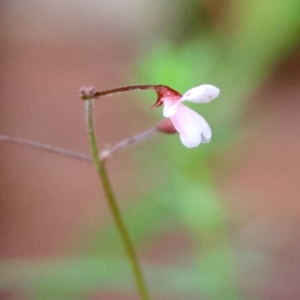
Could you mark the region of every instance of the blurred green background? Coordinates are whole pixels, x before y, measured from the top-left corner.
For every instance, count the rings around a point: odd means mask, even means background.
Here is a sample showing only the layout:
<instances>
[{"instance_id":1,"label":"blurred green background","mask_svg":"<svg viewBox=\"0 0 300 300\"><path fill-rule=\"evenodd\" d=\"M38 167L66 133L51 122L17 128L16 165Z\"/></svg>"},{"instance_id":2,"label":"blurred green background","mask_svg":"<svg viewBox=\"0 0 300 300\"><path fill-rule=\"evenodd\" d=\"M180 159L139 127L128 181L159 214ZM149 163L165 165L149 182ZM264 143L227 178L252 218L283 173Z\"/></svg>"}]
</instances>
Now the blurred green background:
<instances>
[{"instance_id":1,"label":"blurred green background","mask_svg":"<svg viewBox=\"0 0 300 300\"><path fill-rule=\"evenodd\" d=\"M62 147L89 154L88 142L84 124L84 108L77 95L77 90L83 85L93 85L98 91L130 84L166 84L183 93L191 87L206 83L220 87L221 95L209 105L189 105L204 116L213 129L212 143L193 149L184 149L177 136L159 135L141 144L118 153L108 163L112 183L139 255L153 299L296 299L300 297L299 187L300 163L299 115L300 79L299 33L300 27L300 4L298 0L272 1L268 0L164 1L68 1L4 0L0 2L1 26L1 133ZM138 299L132 276L121 243L110 216L93 166L39 151L1 143L0 290L1 299ZM96 104L96 122L100 148L147 129L162 118L161 107L153 111L149 109L156 99L153 92L137 92L100 99Z\"/></svg>"}]
</instances>

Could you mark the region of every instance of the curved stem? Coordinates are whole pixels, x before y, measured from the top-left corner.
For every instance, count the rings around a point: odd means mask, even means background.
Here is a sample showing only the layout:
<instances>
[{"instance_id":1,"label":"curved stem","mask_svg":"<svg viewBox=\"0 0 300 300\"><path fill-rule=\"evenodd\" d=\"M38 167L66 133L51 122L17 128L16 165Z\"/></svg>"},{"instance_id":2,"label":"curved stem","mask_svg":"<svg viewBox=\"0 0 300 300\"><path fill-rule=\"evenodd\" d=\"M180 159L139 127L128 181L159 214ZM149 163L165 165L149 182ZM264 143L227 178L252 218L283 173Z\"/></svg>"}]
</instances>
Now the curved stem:
<instances>
[{"instance_id":1,"label":"curved stem","mask_svg":"<svg viewBox=\"0 0 300 300\"><path fill-rule=\"evenodd\" d=\"M117 203L105 166L101 161L99 157L99 152L95 133L94 129L93 114L93 99L86 100L86 120L88 129L90 144L93 160L97 170L102 186L103 186L110 210L122 240L124 246L133 271L138 291L142 300L151 300L147 290L145 282L139 262L132 243L127 229L122 217L119 209Z\"/></svg>"}]
</instances>

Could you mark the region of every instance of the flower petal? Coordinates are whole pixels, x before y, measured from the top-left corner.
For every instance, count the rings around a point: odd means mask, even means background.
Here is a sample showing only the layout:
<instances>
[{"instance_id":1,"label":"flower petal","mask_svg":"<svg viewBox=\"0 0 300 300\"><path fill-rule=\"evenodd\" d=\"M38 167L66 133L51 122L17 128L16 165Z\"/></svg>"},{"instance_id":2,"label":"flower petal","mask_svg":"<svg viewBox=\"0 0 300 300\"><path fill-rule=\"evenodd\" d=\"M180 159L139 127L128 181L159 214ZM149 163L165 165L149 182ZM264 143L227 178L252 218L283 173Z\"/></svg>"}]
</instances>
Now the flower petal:
<instances>
[{"instance_id":1,"label":"flower petal","mask_svg":"<svg viewBox=\"0 0 300 300\"><path fill-rule=\"evenodd\" d=\"M193 110L187 107L185 107L185 108L193 119L196 124L197 124L198 128L202 135L202 142L207 143L209 143L211 139L212 133L211 129L209 125L205 119L203 117Z\"/></svg>"},{"instance_id":2,"label":"flower petal","mask_svg":"<svg viewBox=\"0 0 300 300\"><path fill-rule=\"evenodd\" d=\"M219 96L220 91L218 88L212 85L205 84L197 87L195 87L187 91L182 97L183 100L185 100L196 103L207 103Z\"/></svg>"},{"instance_id":3,"label":"flower petal","mask_svg":"<svg viewBox=\"0 0 300 300\"><path fill-rule=\"evenodd\" d=\"M163 113L164 117L168 118L176 114L177 112L177 107L180 103L181 102L181 98L174 102L174 101L175 100L166 98L162 100L164 104Z\"/></svg>"},{"instance_id":4,"label":"flower petal","mask_svg":"<svg viewBox=\"0 0 300 300\"><path fill-rule=\"evenodd\" d=\"M171 117L171 120L174 126L179 133L180 135L181 143L188 148L197 147L201 142L201 132L199 127L197 123L194 119L194 115L193 117L190 112L191 110L182 104L178 104L177 107L177 113Z\"/></svg>"}]
</instances>

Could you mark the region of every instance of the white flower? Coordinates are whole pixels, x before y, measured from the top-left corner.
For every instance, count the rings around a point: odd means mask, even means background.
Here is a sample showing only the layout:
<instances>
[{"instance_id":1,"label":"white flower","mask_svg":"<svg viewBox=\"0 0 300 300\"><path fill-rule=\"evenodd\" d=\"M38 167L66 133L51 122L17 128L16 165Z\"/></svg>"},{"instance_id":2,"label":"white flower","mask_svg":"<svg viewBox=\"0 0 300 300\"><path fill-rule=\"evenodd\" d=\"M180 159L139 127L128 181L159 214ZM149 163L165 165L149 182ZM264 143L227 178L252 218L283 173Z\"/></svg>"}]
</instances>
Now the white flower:
<instances>
[{"instance_id":1,"label":"white flower","mask_svg":"<svg viewBox=\"0 0 300 300\"><path fill-rule=\"evenodd\" d=\"M168 97L168 95L163 95L160 100L164 105L163 114L166 118L170 118L176 130L179 132L181 141L183 145L189 148L196 147L202 143L206 143L210 142L212 134L210 127L204 118L200 115L191 109L185 106L182 102L186 100L191 102L198 103L207 103L214 99L219 95L220 91L217 87L210 85L205 84L193 88L187 91L183 96L179 97Z\"/></svg>"}]
</instances>

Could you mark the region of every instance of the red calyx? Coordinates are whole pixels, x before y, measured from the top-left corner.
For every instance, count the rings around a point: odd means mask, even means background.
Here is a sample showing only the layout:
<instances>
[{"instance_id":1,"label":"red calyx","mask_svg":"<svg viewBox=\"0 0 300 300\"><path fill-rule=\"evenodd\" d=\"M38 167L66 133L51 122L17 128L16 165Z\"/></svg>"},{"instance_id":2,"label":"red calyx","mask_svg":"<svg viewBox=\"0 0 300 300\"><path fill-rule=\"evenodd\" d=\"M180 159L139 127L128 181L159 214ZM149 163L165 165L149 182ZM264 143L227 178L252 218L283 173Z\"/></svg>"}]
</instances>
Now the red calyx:
<instances>
[{"instance_id":1,"label":"red calyx","mask_svg":"<svg viewBox=\"0 0 300 300\"><path fill-rule=\"evenodd\" d=\"M176 99L180 98L182 95L178 92L167 86L162 85L158 85L154 87L154 89L157 93L158 97L156 102L152 107L152 109L158 107L162 105L163 103L164 98L173 99L175 100Z\"/></svg>"}]
</instances>

